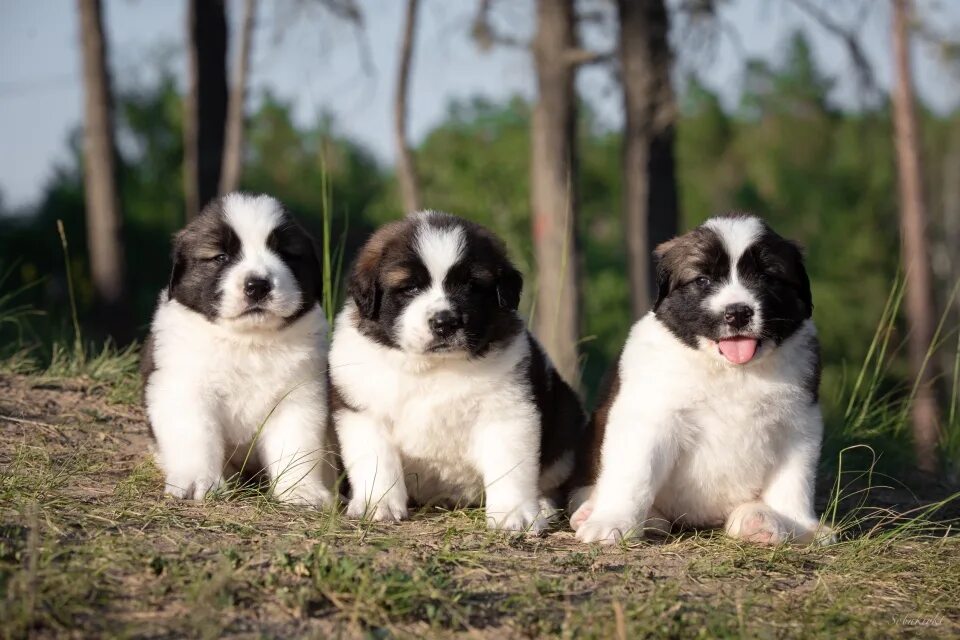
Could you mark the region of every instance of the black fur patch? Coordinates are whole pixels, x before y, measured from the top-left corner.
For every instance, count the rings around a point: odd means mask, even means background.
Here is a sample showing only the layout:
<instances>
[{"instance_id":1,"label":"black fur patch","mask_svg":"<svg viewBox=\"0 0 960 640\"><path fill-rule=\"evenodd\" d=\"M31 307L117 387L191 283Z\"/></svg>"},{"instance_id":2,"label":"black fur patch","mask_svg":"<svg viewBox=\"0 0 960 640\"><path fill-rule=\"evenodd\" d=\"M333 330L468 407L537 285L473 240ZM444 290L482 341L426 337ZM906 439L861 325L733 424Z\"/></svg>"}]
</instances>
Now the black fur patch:
<instances>
[{"instance_id":1,"label":"black fur patch","mask_svg":"<svg viewBox=\"0 0 960 640\"><path fill-rule=\"evenodd\" d=\"M155 345L155 341L152 333L147 336L140 350L140 356L139 369L141 376L142 383L141 400L144 406L146 406L146 391L150 378L156 369L156 365L154 353ZM155 434L153 429L152 422L148 420L148 425L151 437L156 440Z\"/></svg>"},{"instance_id":2,"label":"black fur patch","mask_svg":"<svg viewBox=\"0 0 960 640\"><path fill-rule=\"evenodd\" d=\"M525 368L525 374L529 382L533 401L540 415L541 432L540 467L543 472L569 452L574 452L574 469L583 464L579 459L585 452L583 443L586 426L586 416L579 399L573 389L566 383L550 363L539 344L528 334L530 355L520 366Z\"/></svg>"},{"instance_id":3,"label":"black fur patch","mask_svg":"<svg viewBox=\"0 0 960 640\"><path fill-rule=\"evenodd\" d=\"M814 354L813 368L804 380L804 387L811 397L811 403L815 404L819 402L819 392L822 374L822 369L821 348L819 340L814 335L811 339L809 348Z\"/></svg>"}]
</instances>

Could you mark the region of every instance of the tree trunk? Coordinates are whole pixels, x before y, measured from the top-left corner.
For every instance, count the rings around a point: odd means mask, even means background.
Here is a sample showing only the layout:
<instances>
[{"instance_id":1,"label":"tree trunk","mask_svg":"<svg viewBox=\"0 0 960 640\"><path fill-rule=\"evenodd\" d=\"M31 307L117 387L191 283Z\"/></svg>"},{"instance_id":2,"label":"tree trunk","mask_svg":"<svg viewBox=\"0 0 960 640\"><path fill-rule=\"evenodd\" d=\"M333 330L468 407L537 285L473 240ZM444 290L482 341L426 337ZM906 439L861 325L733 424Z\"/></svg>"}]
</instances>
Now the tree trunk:
<instances>
[{"instance_id":1,"label":"tree trunk","mask_svg":"<svg viewBox=\"0 0 960 640\"><path fill-rule=\"evenodd\" d=\"M85 101L84 108L84 177L86 212L87 243L94 291L99 303L114 310L124 306L125 282L125 259L122 235L122 219L116 181L116 150L114 138L111 84L107 63L107 46L104 36L100 0L78 0L81 34Z\"/></svg>"},{"instance_id":2,"label":"tree trunk","mask_svg":"<svg viewBox=\"0 0 960 640\"><path fill-rule=\"evenodd\" d=\"M635 320L650 310L656 289L653 256L653 248L676 235L678 228L678 210L674 154L676 103L671 82L672 56L669 41L669 19L664 0L618 0L620 32L619 49L624 97L625 118L622 161L623 179L623 211L629 275L632 315Z\"/></svg>"},{"instance_id":3,"label":"tree trunk","mask_svg":"<svg viewBox=\"0 0 960 640\"><path fill-rule=\"evenodd\" d=\"M221 194L233 192L239 188L243 165L245 122L245 103L246 99L253 31L257 5L256 0L245 0L244 11L239 45L235 62L233 84L230 89L225 134L225 140L219 190Z\"/></svg>"},{"instance_id":4,"label":"tree trunk","mask_svg":"<svg viewBox=\"0 0 960 640\"><path fill-rule=\"evenodd\" d=\"M404 208L407 213L419 210L421 206L418 178L414 158L406 136L407 123L408 91L416 29L417 12L419 0L407 0L405 22L401 45L400 58L394 102L394 118L397 173Z\"/></svg>"},{"instance_id":5,"label":"tree trunk","mask_svg":"<svg viewBox=\"0 0 960 640\"><path fill-rule=\"evenodd\" d=\"M908 339L909 362L918 387L911 409L916 464L921 471L936 473L938 466L938 416L934 387L933 358L925 364L934 334L935 312L932 298L928 243L926 237L927 215L924 203L918 129L914 100L910 61L908 28L911 6L908 0L894 0L893 27L892 33L895 71L896 76L893 94L893 111L899 184L902 251L906 283L905 299L909 334Z\"/></svg>"},{"instance_id":6,"label":"tree trunk","mask_svg":"<svg viewBox=\"0 0 960 640\"><path fill-rule=\"evenodd\" d=\"M534 247L537 266L537 285L534 321L536 334L561 374L569 383L577 384L579 377L577 346L580 336L579 256L577 231L576 154L575 144L576 110L574 87L575 68L566 55L576 47L573 0L537 0L537 28L533 43L533 53L538 93L531 128L531 197Z\"/></svg>"},{"instance_id":7,"label":"tree trunk","mask_svg":"<svg viewBox=\"0 0 960 640\"><path fill-rule=\"evenodd\" d=\"M189 0L187 26L189 41L189 81L184 126L185 146L184 173L184 188L187 219L192 219L217 194L223 155L227 97L226 64L227 33L224 0Z\"/></svg>"}]
</instances>

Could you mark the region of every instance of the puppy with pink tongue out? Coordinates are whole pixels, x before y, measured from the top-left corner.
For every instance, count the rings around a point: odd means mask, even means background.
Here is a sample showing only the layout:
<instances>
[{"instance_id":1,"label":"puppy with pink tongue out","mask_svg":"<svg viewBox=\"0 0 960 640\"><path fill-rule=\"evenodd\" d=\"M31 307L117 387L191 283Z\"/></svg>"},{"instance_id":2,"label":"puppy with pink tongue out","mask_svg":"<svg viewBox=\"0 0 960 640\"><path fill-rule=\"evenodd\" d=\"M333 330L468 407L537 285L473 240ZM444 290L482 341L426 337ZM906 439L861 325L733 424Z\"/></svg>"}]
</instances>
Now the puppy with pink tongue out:
<instances>
[{"instance_id":1,"label":"puppy with pink tongue out","mask_svg":"<svg viewBox=\"0 0 960 640\"><path fill-rule=\"evenodd\" d=\"M809 281L798 245L778 235L757 217L739 214L712 218L697 228L658 247L657 292L654 308L633 326L591 420L592 451L576 475L579 487L571 496L571 525L580 541L608 543L653 532L668 532L674 527L724 527L729 536L758 543L829 543L834 534L819 522L813 506L815 478L823 428L818 398L820 363Z\"/></svg>"}]
</instances>

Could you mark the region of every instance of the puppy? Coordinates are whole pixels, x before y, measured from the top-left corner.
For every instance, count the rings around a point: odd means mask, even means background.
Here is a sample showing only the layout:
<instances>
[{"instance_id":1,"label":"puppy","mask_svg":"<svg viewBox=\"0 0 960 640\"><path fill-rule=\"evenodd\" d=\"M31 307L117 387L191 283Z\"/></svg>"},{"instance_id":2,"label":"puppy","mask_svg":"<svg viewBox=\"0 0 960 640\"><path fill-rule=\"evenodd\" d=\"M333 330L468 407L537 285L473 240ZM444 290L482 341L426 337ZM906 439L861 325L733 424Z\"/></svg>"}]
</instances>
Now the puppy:
<instances>
[{"instance_id":1,"label":"puppy","mask_svg":"<svg viewBox=\"0 0 960 640\"><path fill-rule=\"evenodd\" d=\"M672 524L696 527L723 527L735 538L764 543L830 541L831 532L821 528L813 506L815 473L823 430L818 398L820 370L819 347L813 322L810 285L798 246L774 233L762 220L745 214L713 218L691 232L658 246L658 293L653 309L634 325L591 422L595 449L586 476L597 483L575 492L571 524L580 541L609 543L648 530L669 531Z\"/></svg>"},{"instance_id":2,"label":"puppy","mask_svg":"<svg viewBox=\"0 0 960 640\"><path fill-rule=\"evenodd\" d=\"M494 528L539 532L549 525L550 500L574 471L577 440L583 436L586 420L574 391L562 380L517 314L523 279L508 259L502 242L485 228L445 213L422 212L382 227L370 238L356 259L349 281L350 299L337 317L330 358L332 390L331 408L352 493L347 515L382 521L406 518L409 502L457 505L477 504L484 496L488 523Z\"/></svg>"},{"instance_id":3,"label":"puppy","mask_svg":"<svg viewBox=\"0 0 960 640\"><path fill-rule=\"evenodd\" d=\"M174 238L173 269L168 288L162 291L141 359L145 405L156 442L158 463L166 475L166 492L178 498L199 499L221 485L230 472L267 471L275 496L283 501L314 506L328 505L332 497L325 477L325 430L327 415L325 374L327 325L318 301L322 273L312 240L272 197L232 194L212 202Z\"/></svg>"}]
</instances>

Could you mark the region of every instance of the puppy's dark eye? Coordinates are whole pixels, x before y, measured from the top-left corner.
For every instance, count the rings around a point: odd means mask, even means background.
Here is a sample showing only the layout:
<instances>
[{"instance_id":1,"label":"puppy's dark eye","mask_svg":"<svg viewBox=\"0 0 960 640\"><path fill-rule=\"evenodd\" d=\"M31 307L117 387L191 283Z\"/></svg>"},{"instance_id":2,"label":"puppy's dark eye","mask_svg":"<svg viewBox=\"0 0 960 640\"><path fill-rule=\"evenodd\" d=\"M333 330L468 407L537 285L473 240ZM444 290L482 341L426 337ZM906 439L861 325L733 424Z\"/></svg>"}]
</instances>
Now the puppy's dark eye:
<instances>
[{"instance_id":1,"label":"puppy's dark eye","mask_svg":"<svg viewBox=\"0 0 960 640\"><path fill-rule=\"evenodd\" d=\"M698 276L694 281L696 285L702 288L706 288L706 287L710 286L711 282L710 278L706 276Z\"/></svg>"},{"instance_id":2,"label":"puppy's dark eye","mask_svg":"<svg viewBox=\"0 0 960 640\"><path fill-rule=\"evenodd\" d=\"M415 285L408 285L395 289L395 293L400 296L410 297L414 295L419 291L419 287Z\"/></svg>"},{"instance_id":3,"label":"puppy's dark eye","mask_svg":"<svg viewBox=\"0 0 960 640\"><path fill-rule=\"evenodd\" d=\"M487 281L474 278L471 278L467 283L468 288L472 291L482 291L488 289L491 284Z\"/></svg>"},{"instance_id":4,"label":"puppy's dark eye","mask_svg":"<svg viewBox=\"0 0 960 640\"><path fill-rule=\"evenodd\" d=\"M221 253L213 257L212 260L217 263L222 264L227 262L229 258L227 254L225 254Z\"/></svg>"}]
</instances>

